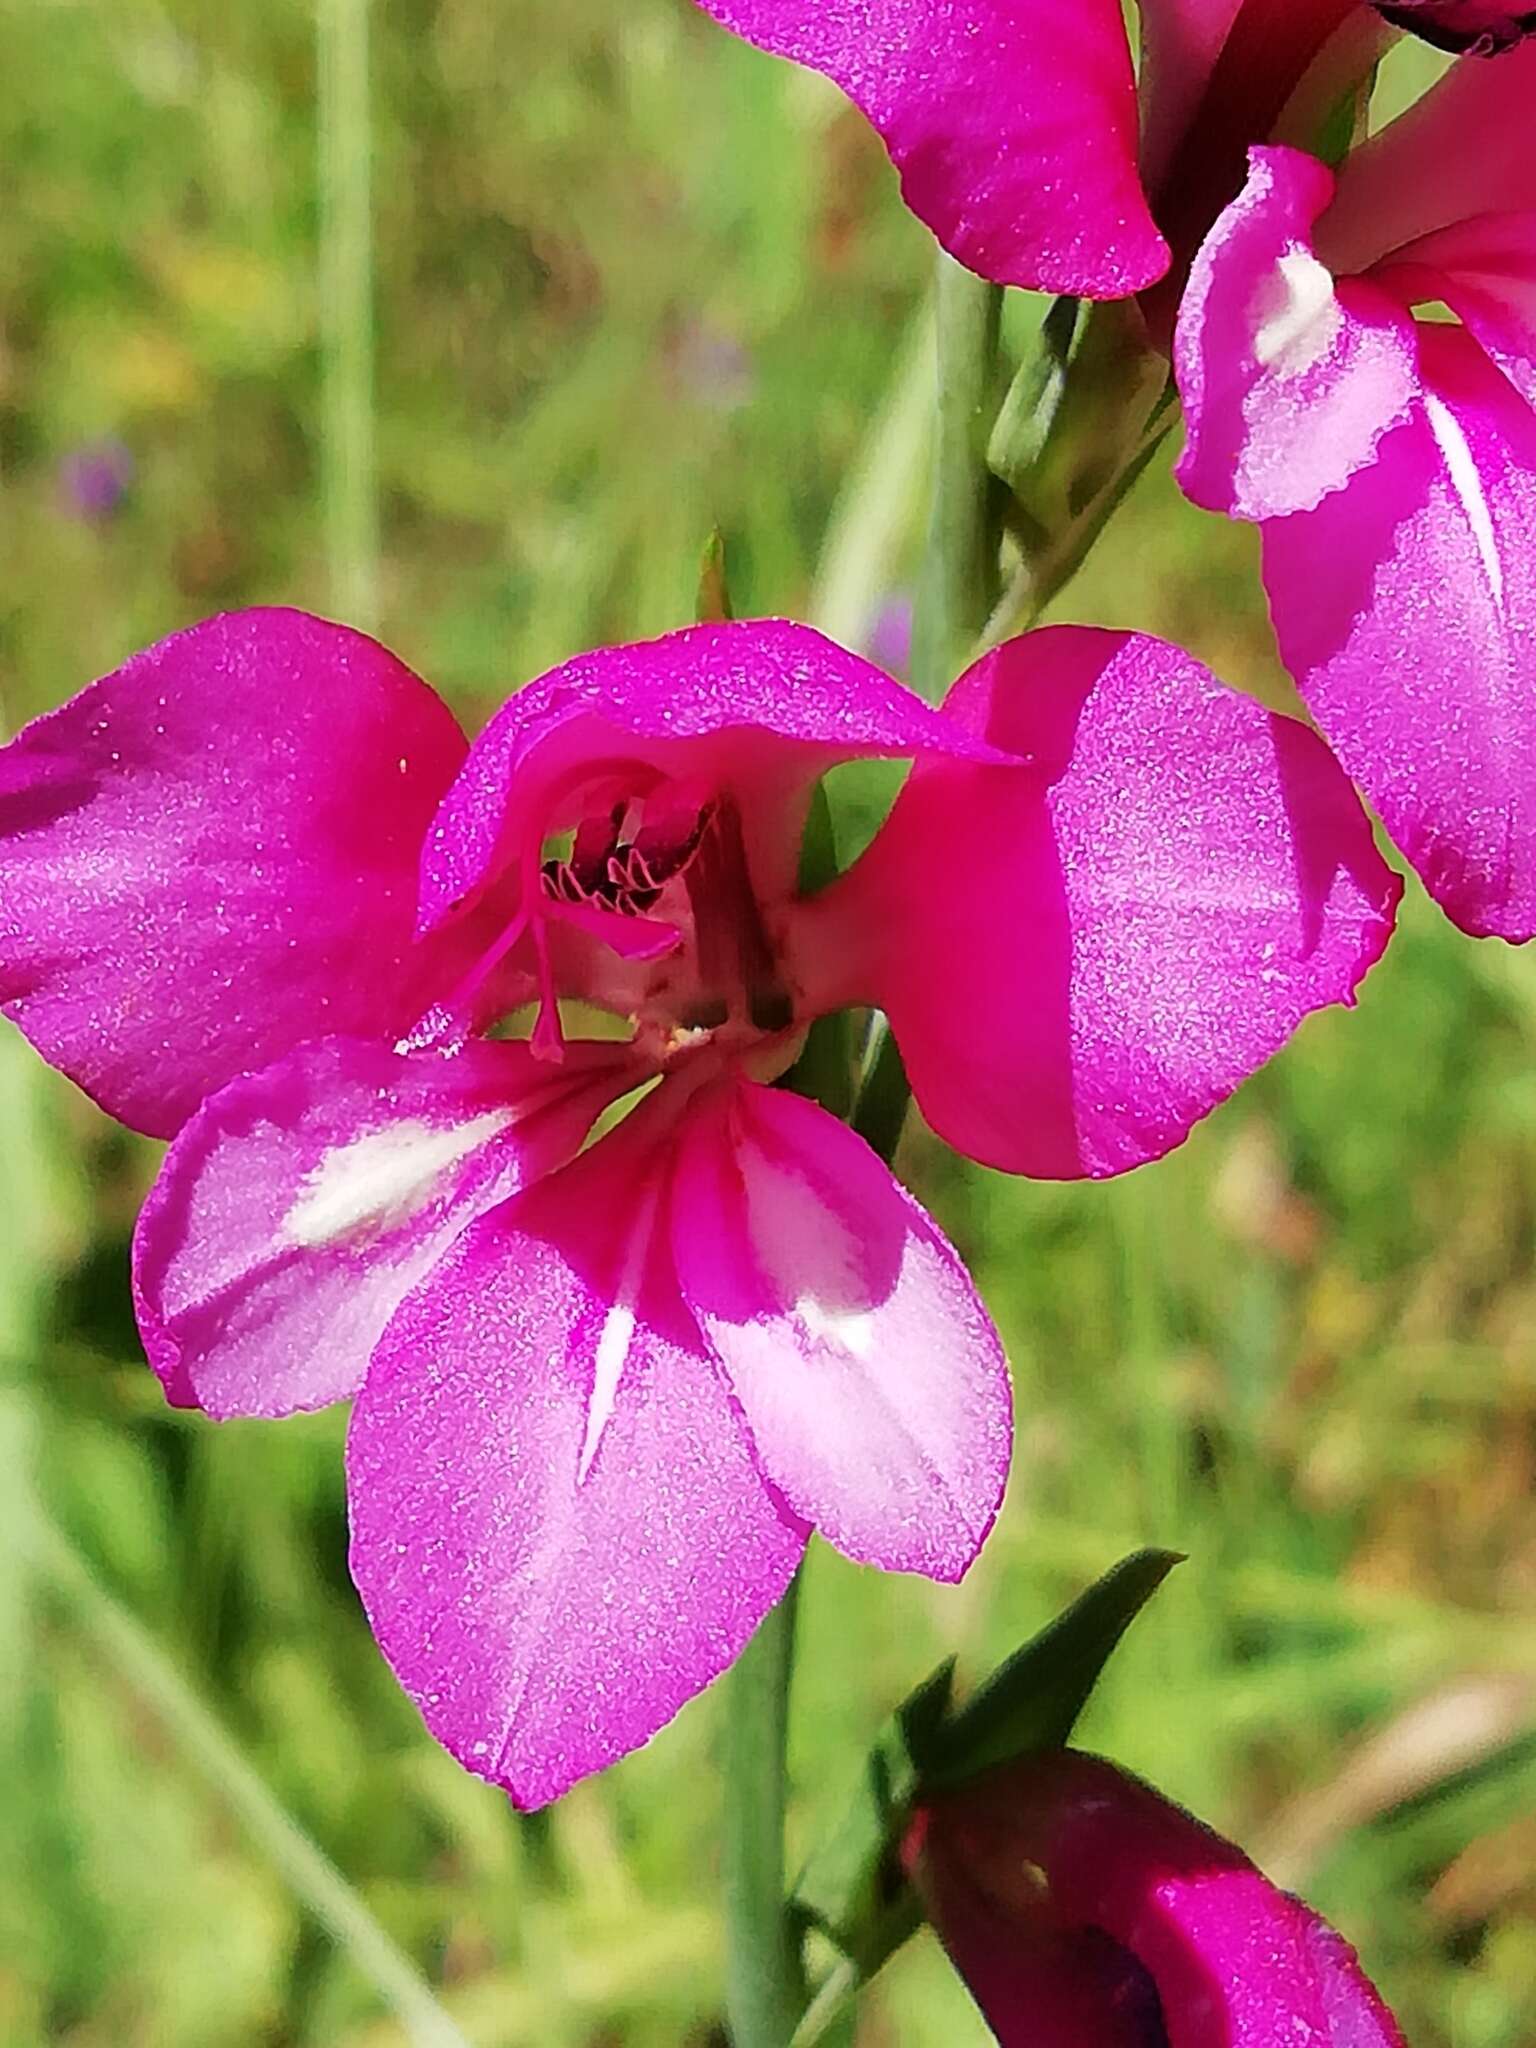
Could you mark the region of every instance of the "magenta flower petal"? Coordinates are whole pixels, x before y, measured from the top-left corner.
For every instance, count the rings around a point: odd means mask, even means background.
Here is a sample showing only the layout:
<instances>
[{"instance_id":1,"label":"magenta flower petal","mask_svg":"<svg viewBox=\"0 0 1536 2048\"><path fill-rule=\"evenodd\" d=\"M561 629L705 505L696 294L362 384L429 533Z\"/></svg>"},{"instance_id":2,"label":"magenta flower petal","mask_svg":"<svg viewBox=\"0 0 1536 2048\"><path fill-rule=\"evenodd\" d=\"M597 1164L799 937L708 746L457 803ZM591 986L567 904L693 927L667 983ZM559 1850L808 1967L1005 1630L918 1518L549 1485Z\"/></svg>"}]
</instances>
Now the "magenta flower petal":
<instances>
[{"instance_id":1,"label":"magenta flower petal","mask_svg":"<svg viewBox=\"0 0 1536 2048\"><path fill-rule=\"evenodd\" d=\"M698 0L704 10L757 46L819 70L842 88L877 129L901 175L905 201L962 263L997 282L1103 298L1128 295L1163 274L1168 253L1148 211L1138 178L1136 89L1119 0L792 0Z\"/></svg>"},{"instance_id":2,"label":"magenta flower petal","mask_svg":"<svg viewBox=\"0 0 1536 2048\"><path fill-rule=\"evenodd\" d=\"M723 1091L691 1113L672 1204L673 1246L683 1293L731 1381L766 1471L794 1509L855 1560L955 1581L971 1564L996 1515L1007 1476L1012 1404L1001 1344L955 1251L860 1138L817 1106L785 1092L748 1083Z\"/></svg>"},{"instance_id":3,"label":"magenta flower petal","mask_svg":"<svg viewBox=\"0 0 1536 2048\"><path fill-rule=\"evenodd\" d=\"M1406 304L1441 300L1448 304L1486 352L1515 383L1529 403L1536 404L1536 210L1484 214L1437 231L1397 252L1377 273L1379 283Z\"/></svg>"},{"instance_id":4,"label":"magenta flower petal","mask_svg":"<svg viewBox=\"0 0 1536 2048\"><path fill-rule=\"evenodd\" d=\"M0 1002L40 1051L125 1123L168 1137L205 1095L315 1035L391 1036L420 1008L423 964L411 946L421 836L466 750L455 720L430 690L381 646L353 632L291 611L250 611L216 619L163 641L26 729L0 753Z\"/></svg>"},{"instance_id":5,"label":"magenta flower petal","mask_svg":"<svg viewBox=\"0 0 1536 2048\"><path fill-rule=\"evenodd\" d=\"M554 790L612 760L643 761L706 792L732 788L740 803L759 891L768 896L790 888L798 858L799 807L815 780L836 762L862 756L900 756L928 752L974 757L988 750L882 671L801 624L768 619L688 628L645 642L598 649L549 672L512 697L481 733L441 809L423 858L421 920L424 928L444 919L521 846L537 842Z\"/></svg>"},{"instance_id":6,"label":"magenta flower petal","mask_svg":"<svg viewBox=\"0 0 1536 2048\"><path fill-rule=\"evenodd\" d=\"M1198 504L1233 517L1258 519L1310 508L1368 463L1382 434L1406 414L1417 385L1415 324L1401 306L1372 284L1351 278L1337 283L1312 250L1311 228L1333 191L1332 174L1313 158L1290 149L1254 149L1247 188L1219 219L1195 261L1176 327L1175 366L1187 424L1187 443L1176 473L1185 492Z\"/></svg>"},{"instance_id":7,"label":"magenta flower petal","mask_svg":"<svg viewBox=\"0 0 1536 2048\"><path fill-rule=\"evenodd\" d=\"M1536 526L1536 416L1468 335L1445 325L1423 329L1424 398L1409 420L1383 441L1374 464L1313 512L1269 523L1264 530L1264 571L1281 651L1322 729L1438 902L1469 934L1523 940L1536 934L1536 570L1529 539Z\"/></svg>"},{"instance_id":8,"label":"magenta flower petal","mask_svg":"<svg viewBox=\"0 0 1536 2048\"><path fill-rule=\"evenodd\" d=\"M1536 99L1536 45L1535 41L1493 62L1459 62L1422 98L1345 160L1335 200L1319 230L1319 255L1335 273L1363 271L1388 254L1433 231L1477 215L1526 205L1536 184L1536 125L1529 116Z\"/></svg>"},{"instance_id":9,"label":"magenta flower petal","mask_svg":"<svg viewBox=\"0 0 1536 2048\"><path fill-rule=\"evenodd\" d=\"M474 1042L452 1057L402 1055L375 1043L337 1039L308 1044L256 1076L238 1078L203 1105L178 1134L140 1217L135 1238L135 1289L146 1349L173 1400L218 1416L274 1416L322 1406L357 1392L376 1343L395 1309L472 1219L574 1154L601 1108L638 1077L623 1047L603 1048L553 1071L518 1043Z\"/></svg>"},{"instance_id":10,"label":"magenta flower petal","mask_svg":"<svg viewBox=\"0 0 1536 2048\"><path fill-rule=\"evenodd\" d=\"M1368 822L1343 774L1312 732L1226 689L1180 650L1146 637L1060 627L1007 643L957 682L945 709L1004 748L1033 757L1029 768L919 764L864 859L809 909L804 956L888 1011L921 1109L942 1138L982 1163L1046 1178L1113 1174L1166 1152L1322 1005L1347 1001L1388 940L1400 885L1375 852Z\"/></svg>"},{"instance_id":11,"label":"magenta flower petal","mask_svg":"<svg viewBox=\"0 0 1536 2048\"><path fill-rule=\"evenodd\" d=\"M1328 2048L1404 2048L1397 2025L1348 1945L1308 1906L1270 1884L1239 1849L1136 1778L1097 1758L1068 1751L1042 1754L988 1773L960 1792L936 1797L920 1814L909 1853L937 1929L1003 2048L1240 2048L1277 2048L1283 2042L1328 2044Z\"/></svg>"},{"instance_id":12,"label":"magenta flower petal","mask_svg":"<svg viewBox=\"0 0 1536 2048\"><path fill-rule=\"evenodd\" d=\"M678 1298L667 1245L665 1156L644 1132L649 1103L571 1165L474 1224L400 1311L384 1337L354 1411L348 1453L353 1573L381 1646L436 1737L469 1768L503 1786L522 1807L537 1807L639 1745L733 1660L792 1577L806 1533L768 1491L722 1378Z\"/></svg>"}]
</instances>

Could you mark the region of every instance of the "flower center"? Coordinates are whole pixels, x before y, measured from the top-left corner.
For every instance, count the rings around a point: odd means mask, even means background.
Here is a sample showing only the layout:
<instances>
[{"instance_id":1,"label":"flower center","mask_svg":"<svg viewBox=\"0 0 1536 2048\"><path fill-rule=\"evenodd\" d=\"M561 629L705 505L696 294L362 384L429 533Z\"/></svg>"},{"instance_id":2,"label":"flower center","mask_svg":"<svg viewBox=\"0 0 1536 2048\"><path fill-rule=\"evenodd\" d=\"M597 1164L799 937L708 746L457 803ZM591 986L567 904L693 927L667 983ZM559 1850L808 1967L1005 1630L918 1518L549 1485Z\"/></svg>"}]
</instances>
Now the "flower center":
<instances>
[{"instance_id":1,"label":"flower center","mask_svg":"<svg viewBox=\"0 0 1536 2048\"><path fill-rule=\"evenodd\" d=\"M738 1048L791 1027L793 1011L754 885L740 808L733 797L720 791L705 795L672 781L641 775L619 790L607 774L577 795L575 829L544 840L538 867L539 904L532 911L543 1002L542 1041L551 1051L555 1000L574 995L633 1018L638 1033L664 1057L714 1039Z\"/></svg>"},{"instance_id":2,"label":"flower center","mask_svg":"<svg viewBox=\"0 0 1536 2048\"><path fill-rule=\"evenodd\" d=\"M692 862L711 823L715 806L708 802L691 816L671 817L650 826L643 823L643 806L620 800L604 816L586 818L575 835L569 858L547 857L539 870L543 892L557 904L585 904L635 918L656 908L668 884L681 876Z\"/></svg>"}]
</instances>

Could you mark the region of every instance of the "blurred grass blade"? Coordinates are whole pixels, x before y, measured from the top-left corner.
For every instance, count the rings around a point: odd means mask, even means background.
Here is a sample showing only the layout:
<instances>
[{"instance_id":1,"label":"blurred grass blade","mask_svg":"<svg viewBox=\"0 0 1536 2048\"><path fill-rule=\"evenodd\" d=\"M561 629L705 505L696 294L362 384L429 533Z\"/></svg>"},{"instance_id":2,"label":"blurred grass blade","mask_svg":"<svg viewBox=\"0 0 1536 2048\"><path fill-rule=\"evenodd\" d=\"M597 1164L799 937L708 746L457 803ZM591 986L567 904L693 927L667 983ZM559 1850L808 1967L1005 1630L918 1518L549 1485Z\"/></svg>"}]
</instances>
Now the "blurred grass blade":
<instances>
[{"instance_id":1,"label":"blurred grass blade","mask_svg":"<svg viewBox=\"0 0 1536 2048\"><path fill-rule=\"evenodd\" d=\"M323 378L321 457L326 546L332 605L350 623L371 630L377 625L379 541L373 374L374 330L374 277L369 76L369 0L320 0L318 31L318 146L320 311Z\"/></svg>"},{"instance_id":2,"label":"blurred grass blade","mask_svg":"<svg viewBox=\"0 0 1536 2048\"><path fill-rule=\"evenodd\" d=\"M427 1983L337 1869L291 1817L145 1629L99 1583L65 1536L39 1512L30 1516L28 1537L36 1566L66 1600L113 1665L218 1790L290 1886L397 2015L413 2048L469 2048L468 2041L437 2001Z\"/></svg>"},{"instance_id":3,"label":"blurred grass blade","mask_svg":"<svg viewBox=\"0 0 1536 2048\"><path fill-rule=\"evenodd\" d=\"M933 386L937 370L933 305L930 298L913 319L902 342L883 402L845 479L828 524L809 608L809 620L844 646L863 647L882 599L889 593L914 520L933 440Z\"/></svg>"}]
</instances>

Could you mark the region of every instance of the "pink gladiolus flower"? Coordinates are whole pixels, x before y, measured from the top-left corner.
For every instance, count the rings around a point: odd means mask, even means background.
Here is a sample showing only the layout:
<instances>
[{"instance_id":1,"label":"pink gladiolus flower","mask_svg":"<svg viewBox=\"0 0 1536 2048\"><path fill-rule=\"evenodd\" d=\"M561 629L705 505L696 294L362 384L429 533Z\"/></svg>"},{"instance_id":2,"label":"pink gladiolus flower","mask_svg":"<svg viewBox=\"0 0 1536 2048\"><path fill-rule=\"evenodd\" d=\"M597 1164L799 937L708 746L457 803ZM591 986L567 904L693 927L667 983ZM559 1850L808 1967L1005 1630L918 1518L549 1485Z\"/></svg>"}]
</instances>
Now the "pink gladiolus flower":
<instances>
[{"instance_id":1,"label":"pink gladiolus flower","mask_svg":"<svg viewBox=\"0 0 1536 2048\"><path fill-rule=\"evenodd\" d=\"M292 612L247 612L189 630L139 656L0 750L0 1002L43 1053L120 1117L173 1141L136 1235L135 1286L147 1351L171 1398L219 1416L276 1416L356 1395L348 1453L353 1572L382 1646L437 1737L529 1806L636 1746L727 1664L786 1585L813 1525L854 1559L954 1579L968 1567L998 1508L1009 1452L1010 1404L999 1342L953 1249L858 1136L816 1105L775 1087L817 1016L858 1003L890 1014L920 1103L942 1136L993 1166L1045 1175L1110 1174L1165 1151L1321 1004L1346 1000L1387 940L1398 892L1346 780L1313 734L1228 692L1174 648L1131 636L1062 628L1004 646L960 680L942 713L806 628L780 622L709 626L577 658L515 695L470 748L428 688L372 641ZM799 841L813 784L839 761L909 756L910 780L867 854L809 900L797 888ZM572 1039L571 1000L609 1015L616 1038ZM526 1042L486 1035L521 1005L535 1019ZM643 1088L638 1106L589 1144L597 1118Z\"/></svg>"},{"instance_id":2,"label":"pink gladiolus flower","mask_svg":"<svg viewBox=\"0 0 1536 2048\"><path fill-rule=\"evenodd\" d=\"M935 1797L917 1816L905 1853L942 1941L1003 2048L1279 2048L1280 2043L1316 2043L1318 2048L1405 2048L1396 2023L1345 1941L1305 1904L1271 1885L1239 1849L1142 1782L1096 1757L1067 1751L1038 1755L991 1772L960 1792Z\"/></svg>"},{"instance_id":3,"label":"pink gladiolus flower","mask_svg":"<svg viewBox=\"0 0 1536 2048\"><path fill-rule=\"evenodd\" d=\"M1364 75L1382 24L1359 0L1141 0L1143 60L1140 97L1120 0L696 0L703 9L755 45L823 72L844 90L877 129L897 166L908 206L964 265L997 282L1095 298L1123 297L1150 286L1169 269L1170 247L1184 261L1241 181L1246 145L1266 138L1302 81L1321 100L1327 46L1337 37L1346 75Z\"/></svg>"},{"instance_id":4,"label":"pink gladiolus flower","mask_svg":"<svg viewBox=\"0 0 1536 2048\"><path fill-rule=\"evenodd\" d=\"M1523 941L1536 933L1536 576L1529 541L1536 510L1536 140L1536 44L1489 63L1465 62L1333 174L1310 158L1288 150L1256 150L1247 188L1220 219L1197 258L1177 330L1176 367L1190 432L1179 478L1197 504L1261 525L1265 580L1282 654L1324 732L1442 908L1466 932ZM1451 308L1457 323L1413 314L1426 301Z\"/></svg>"}]
</instances>

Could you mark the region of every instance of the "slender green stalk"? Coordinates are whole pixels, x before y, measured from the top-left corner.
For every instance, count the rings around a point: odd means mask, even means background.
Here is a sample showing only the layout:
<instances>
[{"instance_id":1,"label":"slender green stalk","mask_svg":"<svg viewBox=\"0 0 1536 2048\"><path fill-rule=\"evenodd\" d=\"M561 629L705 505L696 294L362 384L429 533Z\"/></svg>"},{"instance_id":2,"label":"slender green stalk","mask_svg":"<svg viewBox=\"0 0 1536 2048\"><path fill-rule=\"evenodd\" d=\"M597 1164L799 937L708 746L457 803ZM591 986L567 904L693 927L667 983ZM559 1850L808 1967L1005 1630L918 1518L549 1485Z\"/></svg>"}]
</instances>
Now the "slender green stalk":
<instances>
[{"instance_id":1,"label":"slender green stalk","mask_svg":"<svg viewBox=\"0 0 1536 2048\"><path fill-rule=\"evenodd\" d=\"M995 602L999 551L998 492L985 460L998 375L998 348L1003 296L1001 288L979 279L941 251L935 286L937 389L931 523L914 627L913 680L923 694L936 699L953 678Z\"/></svg>"},{"instance_id":2,"label":"slender green stalk","mask_svg":"<svg viewBox=\"0 0 1536 2048\"><path fill-rule=\"evenodd\" d=\"M764 1620L726 1681L726 1713L724 1899L727 1940L727 2013L733 2048L786 2048L807 2000L797 1937L785 1908L784 1822L787 1793L786 1743L799 1581L798 1573L782 1601Z\"/></svg>"},{"instance_id":3,"label":"slender green stalk","mask_svg":"<svg viewBox=\"0 0 1536 2048\"><path fill-rule=\"evenodd\" d=\"M36 1565L68 1603L114 1666L218 1791L299 1898L311 1910L398 2017L411 2048L469 2048L464 2035L438 2003L428 1985L331 1862L294 1821L150 1635L101 1585L61 1532L37 1509L29 1516L28 1545Z\"/></svg>"},{"instance_id":4,"label":"slender green stalk","mask_svg":"<svg viewBox=\"0 0 1536 2048\"><path fill-rule=\"evenodd\" d=\"M332 606L349 621L369 629L377 623L379 537L374 410L373 242L369 76L369 0L318 0L318 156L320 325L323 371L321 457L325 541Z\"/></svg>"}]
</instances>

